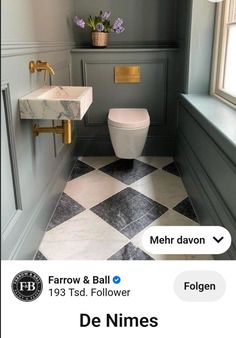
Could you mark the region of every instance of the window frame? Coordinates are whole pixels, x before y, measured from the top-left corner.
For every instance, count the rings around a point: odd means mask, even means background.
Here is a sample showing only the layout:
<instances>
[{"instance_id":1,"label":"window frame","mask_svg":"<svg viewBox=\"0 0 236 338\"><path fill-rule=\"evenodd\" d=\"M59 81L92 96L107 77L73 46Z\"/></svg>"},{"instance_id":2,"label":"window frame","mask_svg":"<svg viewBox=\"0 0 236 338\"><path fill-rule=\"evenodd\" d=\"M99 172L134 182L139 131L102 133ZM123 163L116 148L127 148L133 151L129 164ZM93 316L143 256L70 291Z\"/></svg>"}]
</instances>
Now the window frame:
<instances>
[{"instance_id":1,"label":"window frame","mask_svg":"<svg viewBox=\"0 0 236 338\"><path fill-rule=\"evenodd\" d=\"M226 103L230 105L231 107L236 108L236 97L227 92L223 90L223 83L225 68L226 57L228 36L228 30L227 28L229 15L231 0L225 0L217 5L215 27L215 33L213 49L213 61L212 68L211 87L210 94L215 96L222 100Z\"/></svg>"}]
</instances>

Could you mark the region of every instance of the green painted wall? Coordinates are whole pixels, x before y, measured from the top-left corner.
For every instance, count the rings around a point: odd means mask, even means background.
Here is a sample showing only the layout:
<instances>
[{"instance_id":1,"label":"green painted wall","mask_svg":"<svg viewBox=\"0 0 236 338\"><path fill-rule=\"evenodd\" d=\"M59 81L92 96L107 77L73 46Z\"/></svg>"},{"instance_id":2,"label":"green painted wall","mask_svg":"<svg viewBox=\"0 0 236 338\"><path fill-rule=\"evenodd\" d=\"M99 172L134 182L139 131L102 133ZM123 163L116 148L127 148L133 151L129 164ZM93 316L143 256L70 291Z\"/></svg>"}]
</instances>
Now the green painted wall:
<instances>
[{"instance_id":1,"label":"green painted wall","mask_svg":"<svg viewBox=\"0 0 236 338\"><path fill-rule=\"evenodd\" d=\"M157 44L157 42L176 41L176 21L177 23L176 13L178 0L121 0L117 1L111 0L75 0L75 9L76 15L85 19L90 15L97 15L102 10L112 10L112 19L118 17L123 18L126 30L121 34L110 34L110 44L117 44L121 46L132 45ZM89 35L88 31L75 28L75 32L76 42L80 45L87 45L89 40Z\"/></svg>"},{"instance_id":2,"label":"green painted wall","mask_svg":"<svg viewBox=\"0 0 236 338\"><path fill-rule=\"evenodd\" d=\"M2 14L2 68L1 95L2 103L1 118L2 122L1 129L2 150L1 172L3 184L1 190L1 194L3 202L2 225L2 259L32 259L37 250L44 233L45 229L54 209L59 196L64 188L65 183L72 160L72 146L63 146L60 137L54 137L50 134L34 138L32 134L32 121L20 120L19 116L18 99L43 85L43 72L30 75L28 65L30 60L38 60L47 61L54 67L56 74L52 80L52 84L70 84L70 55L69 51L73 46L73 36L71 20L73 13L73 2L69 0L53 0L49 1L19 0L11 1L3 0L1 4ZM40 124L50 126L52 122L36 121Z\"/></svg>"},{"instance_id":3,"label":"green painted wall","mask_svg":"<svg viewBox=\"0 0 236 338\"><path fill-rule=\"evenodd\" d=\"M191 22L190 25L190 33L188 49L189 53L188 74L186 83L187 87L187 92L193 94L204 94L209 93L210 79L211 68L212 54L212 50L214 30L215 10L215 4L211 2L204 0L192 0Z\"/></svg>"},{"instance_id":4,"label":"green painted wall","mask_svg":"<svg viewBox=\"0 0 236 338\"><path fill-rule=\"evenodd\" d=\"M186 187L199 220L202 225L223 225L230 231L233 241L231 248L227 253L214 258L219 259L236 259L236 206L235 202L236 188L236 144L235 131L236 119L235 110L213 97L209 96L213 39L215 12L216 5L204 0L191 0L191 10L188 23L189 27L189 33L186 38L185 59L185 73L182 91L188 94L180 98L178 109L178 128L175 158L182 175Z\"/></svg>"},{"instance_id":5,"label":"green painted wall","mask_svg":"<svg viewBox=\"0 0 236 338\"><path fill-rule=\"evenodd\" d=\"M151 117L151 126L146 145L144 149L144 154L155 155L170 155L174 153L177 121L177 93L184 90L186 71L185 72L188 20L190 9L189 0L147 0L143 1L137 0L121 1L102 0L98 1L86 0L75 0L75 12L80 17L85 18L90 14L96 14L100 9L111 10L114 16L119 16L123 18L126 24L126 31L120 35L110 34L109 39L109 48L102 50L97 50L91 48L72 50L73 85L87 84L94 86L94 102L85 119L80 123L78 133L77 151L79 155L92 154L108 155L113 153L107 126L107 116L110 107L147 107ZM126 64L140 64L142 75L141 83L137 85L114 85L114 66L119 63ZM90 42L89 32L82 30L75 26L74 31L78 46L88 46Z\"/></svg>"},{"instance_id":6,"label":"green painted wall","mask_svg":"<svg viewBox=\"0 0 236 338\"><path fill-rule=\"evenodd\" d=\"M91 49L74 49L72 52L73 85L88 85L93 87L94 101L83 121L79 124L77 147L78 154L85 155L106 155L113 154L113 150L111 145L107 123L107 117L110 108L144 108L148 109L151 122L146 146L144 150L144 154L155 154L159 153L164 155L173 154L175 143L176 123L176 79L175 75L176 67L176 58L178 55L178 49L118 49L108 49L98 51ZM140 66L141 76L141 82L137 84L116 84L114 81L114 69L117 64L121 65L134 64Z\"/></svg>"},{"instance_id":7,"label":"green painted wall","mask_svg":"<svg viewBox=\"0 0 236 338\"><path fill-rule=\"evenodd\" d=\"M231 234L233 242L230 250L226 254L215 258L226 258L236 259L236 205L235 201L236 191L236 136L233 127L236 123L235 111L217 100L206 95L188 95L182 97L179 106L179 123L176 156L176 160L182 174L183 179L191 199L199 220L202 225L218 225L225 226Z\"/></svg>"}]
</instances>

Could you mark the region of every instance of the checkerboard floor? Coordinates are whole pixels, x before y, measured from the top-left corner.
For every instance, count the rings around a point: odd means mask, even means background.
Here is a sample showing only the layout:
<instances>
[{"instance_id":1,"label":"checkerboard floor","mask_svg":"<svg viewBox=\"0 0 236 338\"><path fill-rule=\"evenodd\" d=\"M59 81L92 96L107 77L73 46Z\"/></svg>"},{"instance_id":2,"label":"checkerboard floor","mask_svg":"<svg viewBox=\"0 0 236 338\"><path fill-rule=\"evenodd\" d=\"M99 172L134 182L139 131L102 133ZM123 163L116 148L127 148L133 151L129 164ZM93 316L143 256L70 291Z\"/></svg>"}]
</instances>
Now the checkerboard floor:
<instances>
[{"instance_id":1,"label":"checkerboard floor","mask_svg":"<svg viewBox=\"0 0 236 338\"><path fill-rule=\"evenodd\" d=\"M174 259L211 259L210 256L176 255L153 255L146 252L142 245L142 234L149 226L174 225L181 225L198 226L197 219L175 164L172 157L141 157L135 160L123 160L112 157L80 157L75 163L64 191L57 205L35 259L40 260L147 260Z\"/></svg>"}]
</instances>

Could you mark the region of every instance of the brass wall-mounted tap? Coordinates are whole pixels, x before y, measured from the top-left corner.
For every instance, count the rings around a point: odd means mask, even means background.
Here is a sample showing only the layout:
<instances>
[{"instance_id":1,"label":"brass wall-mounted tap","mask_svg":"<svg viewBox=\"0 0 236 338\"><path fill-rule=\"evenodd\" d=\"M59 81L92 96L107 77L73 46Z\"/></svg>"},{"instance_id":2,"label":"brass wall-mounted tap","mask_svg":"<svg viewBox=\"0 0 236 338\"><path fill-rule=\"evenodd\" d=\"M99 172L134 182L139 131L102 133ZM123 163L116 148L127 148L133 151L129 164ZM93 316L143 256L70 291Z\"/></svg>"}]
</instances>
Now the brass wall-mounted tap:
<instances>
[{"instance_id":1,"label":"brass wall-mounted tap","mask_svg":"<svg viewBox=\"0 0 236 338\"><path fill-rule=\"evenodd\" d=\"M39 60L35 61L37 62L31 61L29 63L29 69L30 73L35 73L33 72L37 71L39 72L43 70L45 71L44 78L44 82L46 82L47 76L47 74L54 75L55 75L55 73L52 67L48 62L43 62Z\"/></svg>"}]
</instances>

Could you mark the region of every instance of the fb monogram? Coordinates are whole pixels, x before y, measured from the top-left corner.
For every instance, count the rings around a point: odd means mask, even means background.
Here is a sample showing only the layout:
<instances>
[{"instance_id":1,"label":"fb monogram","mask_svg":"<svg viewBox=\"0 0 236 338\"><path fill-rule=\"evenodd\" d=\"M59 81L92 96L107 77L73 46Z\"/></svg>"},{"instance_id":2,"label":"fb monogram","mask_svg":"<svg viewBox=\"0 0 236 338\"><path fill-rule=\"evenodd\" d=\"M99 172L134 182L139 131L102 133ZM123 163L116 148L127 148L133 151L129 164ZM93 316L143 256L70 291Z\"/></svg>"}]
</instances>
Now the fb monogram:
<instances>
[{"instance_id":1,"label":"fb monogram","mask_svg":"<svg viewBox=\"0 0 236 338\"><path fill-rule=\"evenodd\" d=\"M32 271L26 270L27 271L22 271L17 274L13 279L12 284L12 290L15 297L22 301L29 302L34 300L38 298L42 292L43 286L42 280L38 274Z\"/></svg>"},{"instance_id":2,"label":"fb monogram","mask_svg":"<svg viewBox=\"0 0 236 338\"><path fill-rule=\"evenodd\" d=\"M22 282L18 283L20 284L20 291L25 291L23 290L28 291L34 291L36 289L35 282L31 281L32 282Z\"/></svg>"}]
</instances>

